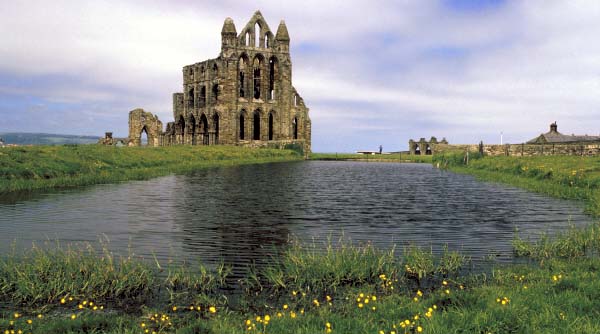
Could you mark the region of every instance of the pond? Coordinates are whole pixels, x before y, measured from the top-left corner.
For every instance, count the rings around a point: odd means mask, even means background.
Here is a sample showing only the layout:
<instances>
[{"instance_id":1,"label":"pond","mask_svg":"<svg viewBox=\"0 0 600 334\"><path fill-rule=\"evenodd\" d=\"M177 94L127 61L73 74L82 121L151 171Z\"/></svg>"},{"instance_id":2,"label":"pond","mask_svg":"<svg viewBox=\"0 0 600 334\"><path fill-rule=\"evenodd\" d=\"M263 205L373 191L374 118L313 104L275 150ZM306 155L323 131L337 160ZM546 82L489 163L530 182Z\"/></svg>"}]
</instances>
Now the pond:
<instances>
[{"instance_id":1,"label":"pond","mask_svg":"<svg viewBox=\"0 0 600 334\"><path fill-rule=\"evenodd\" d=\"M437 253L445 245L471 256L476 262L493 253L500 261L511 261L511 241L517 228L521 235L535 237L544 232L554 233L574 225L584 225L592 222L577 203L549 198L512 187L491 183L478 182L473 177L440 170L425 164L305 161L207 169L188 175L173 175L150 180L96 186L28 195L9 195L0 199L0 253L7 253L13 248L30 247L32 242L42 243L46 240L59 240L63 243L85 241L94 243L101 239L108 239L110 249L120 254L133 253L149 259L201 262L211 265L222 261L234 267L234 274L241 275L249 263L267 263L273 257L275 247L286 245L290 238L323 246L329 237L334 241L343 238L358 242L371 242L379 247L387 249L395 245L400 254L403 246L414 244L430 247Z\"/></svg>"}]
</instances>

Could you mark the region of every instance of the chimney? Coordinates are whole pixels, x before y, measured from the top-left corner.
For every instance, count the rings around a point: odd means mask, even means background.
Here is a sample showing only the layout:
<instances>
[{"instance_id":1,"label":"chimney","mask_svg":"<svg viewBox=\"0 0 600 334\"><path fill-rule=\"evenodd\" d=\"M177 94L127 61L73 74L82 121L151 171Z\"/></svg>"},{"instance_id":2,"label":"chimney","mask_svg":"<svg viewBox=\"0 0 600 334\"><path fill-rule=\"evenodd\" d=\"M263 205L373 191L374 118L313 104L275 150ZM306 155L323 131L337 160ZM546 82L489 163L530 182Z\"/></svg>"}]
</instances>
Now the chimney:
<instances>
[{"instance_id":1,"label":"chimney","mask_svg":"<svg viewBox=\"0 0 600 334\"><path fill-rule=\"evenodd\" d=\"M556 132L558 132L557 129L557 125L556 121L550 125L550 132L558 133Z\"/></svg>"}]
</instances>

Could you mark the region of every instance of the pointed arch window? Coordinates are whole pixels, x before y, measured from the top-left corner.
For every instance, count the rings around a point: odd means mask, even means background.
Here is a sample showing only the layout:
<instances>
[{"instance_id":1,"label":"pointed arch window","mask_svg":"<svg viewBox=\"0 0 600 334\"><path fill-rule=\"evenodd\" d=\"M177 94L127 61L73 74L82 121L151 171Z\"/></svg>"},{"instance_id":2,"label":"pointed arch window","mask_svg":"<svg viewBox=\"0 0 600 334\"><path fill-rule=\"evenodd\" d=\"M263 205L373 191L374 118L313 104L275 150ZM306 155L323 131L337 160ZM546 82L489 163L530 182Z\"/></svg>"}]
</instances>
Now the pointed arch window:
<instances>
[{"instance_id":1,"label":"pointed arch window","mask_svg":"<svg viewBox=\"0 0 600 334\"><path fill-rule=\"evenodd\" d=\"M254 43L255 41L254 45L256 48L260 47L260 31L261 29L259 24L257 23L255 24L254 35L255 38Z\"/></svg>"},{"instance_id":2,"label":"pointed arch window","mask_svg":"<svg viewBox=\"0 0 600 334\"><path fill-rule=\"evenodd\" d=\"M295 117L292 122L293 128L293 139L298 139L298 121L297 117Z\"/></svg>"},{"instance_id":3,"label":"pointed arch window","mask_svg":"<svg viewBox=\"0 0 600 334\"><path fill-rule=\"evenodd\" d=\"M194 92L194 88L192 87L188 92L188 108L193 108L194 106L195 97Z\"/></svg>"},{"instance_id":4,"label":"pointed arch window","mask_svg":"<svg viewBox=\"0 0 600 334\"><path fill-rule=\"evenodd\" d=\"M243 56L243 57L240 58L239 63L239 97L245 97L246 95L246 78L247 62L247 58Z\"/></svg>"},{"instance_id":5,"label":"pointed arch window","mask_svg":"<svg viewBox=\"0 0 600 334\"><path fill-rule=\"evenodd\" d=\"M196 145L197 144L196 139L196 122L194 117L193 114L191 114L189 119L188 130L189 133L188 134L191 138L191 143L192 145Z\"/></svg>"},{"instance_id":6,"label":"pointed arch window","mask_svg":"<svg viewBox=\"0 0 600 334\"><path fill-rule=\"evenodd\" d=\"M199 124L200 128L200 133L202 140L202 144L205 145L209 145L209 132L208 121L205 115L203 114L201 115Z\"/></svg>"},{"instance_id":7,"label":"pointed arch window","mask_svg":"<svg viewBox=\"0 0 600 334\"><path fill-rule=\"evenodd\" d=\"M254 94L254 98L256 99L260 99L261 95L261 68L262 62L260 58L255 58L254 61L253 68L253 72Z\"/></svg>"},{"instance_id":8,"label":"pointed arch window","mask_svg":"<svg viewBox=\"0 0 600 334\"><path fill-rule=\"evenodd\" d=\"M244 113L242 112L239 119L239 136L240 140L244 140L245 138L245 122Z\"/></svg>"},{"instance_id":9,"label":"pointed arch window","mask_svg":"<svg viewBox=\"0 0 600 334\"><path fill-rule=\"evenodd\" d=\"M274 138L274 128L273 130L274 124L274 116L272 112L270 114L269 112L268 127L268 140L273 140Z\"/></svg>"},{"instance_id":10,"label":"pointed arch window","mask_svg":"<svg viewBox=\"0 0 600 334\"><path fill-rule=\"evenodd\" d=\"M199 100L199 107L205 107L206 103L206 86L201 86Z\"/></svg>"},{"instance_id":11,"label":"pointed arch window","mask_svg":"<svg viewBox=\"0 0 600 334\"><path fill-rule=\"evenodd\" d=\"M269 60L269 80L268 95L268 99L271 100L275 99L275 83L276 69L277 61L275 57L271 57Z\"/></svg>"},{"instance_id":12,"label":"pointed arch window","mask_svg":"<svg viewBox=\"0 0 600 334\"><path fill-rule=\"evenodd\" d=\"M219 92L219 88L218 84L214 84L212 88L213 97L213 101L216 103L218 100Z\"/></svg>"},{"instance_id":13,"label":"pointed arch window","mask_svg":"<svg viewBox=\"0 0 600 334\"><path fill-rule=\"evenodd\" d=\"M260 129L260 114L258 110L254 112L253 119L253 138L254 140L258 140L262 139L260 137L261 132Z\"/></svg>"}]
</instances>

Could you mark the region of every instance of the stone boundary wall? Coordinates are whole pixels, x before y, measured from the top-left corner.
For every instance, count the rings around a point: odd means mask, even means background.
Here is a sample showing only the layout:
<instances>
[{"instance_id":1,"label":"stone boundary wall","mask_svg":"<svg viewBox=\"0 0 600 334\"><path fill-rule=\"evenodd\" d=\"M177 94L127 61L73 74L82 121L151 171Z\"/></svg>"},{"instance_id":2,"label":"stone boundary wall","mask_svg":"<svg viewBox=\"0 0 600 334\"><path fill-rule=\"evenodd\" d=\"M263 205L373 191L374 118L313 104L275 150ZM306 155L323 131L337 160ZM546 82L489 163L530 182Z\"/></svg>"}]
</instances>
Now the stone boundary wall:
<instances>
[{"instance_id":1,"label":"stone boundary wall","mask_svg":"<svg viewBox=\"0 0 600 334\"><path fill-rule=\"evenodd\" d=\"M516 144L494 145L483 145L483 154L490 156L543 156L560 155L583 156L600 156L600 143L588 144ZM481 149L479 144L457 145L432 144L433 155L442 154L451 151L464 151L477 152Z\"/></svg>"}]
</instances>

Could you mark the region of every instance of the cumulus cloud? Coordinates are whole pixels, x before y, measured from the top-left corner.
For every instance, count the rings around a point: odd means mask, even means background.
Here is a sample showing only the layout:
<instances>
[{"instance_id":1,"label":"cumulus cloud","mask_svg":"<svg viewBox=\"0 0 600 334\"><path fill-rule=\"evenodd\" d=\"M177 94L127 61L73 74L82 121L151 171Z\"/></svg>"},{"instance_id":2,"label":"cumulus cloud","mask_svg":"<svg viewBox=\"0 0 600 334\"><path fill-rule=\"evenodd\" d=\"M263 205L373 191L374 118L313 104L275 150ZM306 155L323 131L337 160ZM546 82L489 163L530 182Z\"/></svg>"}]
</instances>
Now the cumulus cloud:
<instances>
[{"instance_id":1,"label":"cumulus cloud","mask_svg":"<svg viewBox=\"0 0 600 334\"><path fill-rule=\"evenodd\" d=\"M550 121L559 121L559 130L578 133L599 133L600 79L600 44L595 42L600 28L600 3L582 0L564 1L487 1L485 6L466 6L461 1L328 1L306 0L300 3L260 0L251 4L227 0L218 2L154 0L89 2L60 0L51 1L5 2L0 4L0 30L4 38L0 48L0 100L0 129L13 131L33 128L48 132L54 131L57 118L72 133L99 133L113 129L117 135L126 135L127 111L140 106L157 113L164 122L171 121L171 93L181 90L181 66L217 56L220 46L220 30L225 17L232 16L239 32L256 9L260 9L272 29L276 29L280 19L285 19L290 33L295 85L310 108L313 121L313 146L316 151L346 151L377 148L382 143L386 149L405 149L408 139L433 136L445 137L453 143L498 142L501 130L510 142L522 142L545 130ZM39 102L49 107L34 119L25 112Z\"/></svg>"}]
</instances>

